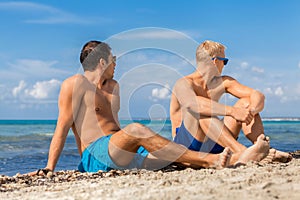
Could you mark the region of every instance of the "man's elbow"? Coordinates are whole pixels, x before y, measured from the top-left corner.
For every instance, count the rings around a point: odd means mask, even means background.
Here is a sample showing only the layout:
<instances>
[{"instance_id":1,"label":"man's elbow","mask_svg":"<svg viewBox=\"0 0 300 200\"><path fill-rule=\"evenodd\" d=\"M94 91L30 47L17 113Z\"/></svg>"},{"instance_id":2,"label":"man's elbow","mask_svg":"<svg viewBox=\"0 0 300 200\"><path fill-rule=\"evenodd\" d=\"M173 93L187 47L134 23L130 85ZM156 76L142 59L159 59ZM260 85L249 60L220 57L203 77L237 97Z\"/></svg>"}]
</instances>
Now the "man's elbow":
<instances>
[{"instance_id":1,"label":"man's elbow","mask_svg":"<svg viewBox=\"0 0 300 200\"><path fill-rule=\"evenodd\" d=\"M259 100L261 109L260 109L261 111L264 107L265 103L265 96L262 92L255 90L254 94L255 98Z\"/></svg>"},{"instance_id":2,"label":"man's elbow","mask_svg":"<svg viewBox=\"0 0 300 200\"><path fill-rule=\"evenodd\" d=\"M259 96L259 100L260 98L263 103L265 100L265 96L262 92L258 91L256 91L258 96Z\"/></svg>"}]
</instances>

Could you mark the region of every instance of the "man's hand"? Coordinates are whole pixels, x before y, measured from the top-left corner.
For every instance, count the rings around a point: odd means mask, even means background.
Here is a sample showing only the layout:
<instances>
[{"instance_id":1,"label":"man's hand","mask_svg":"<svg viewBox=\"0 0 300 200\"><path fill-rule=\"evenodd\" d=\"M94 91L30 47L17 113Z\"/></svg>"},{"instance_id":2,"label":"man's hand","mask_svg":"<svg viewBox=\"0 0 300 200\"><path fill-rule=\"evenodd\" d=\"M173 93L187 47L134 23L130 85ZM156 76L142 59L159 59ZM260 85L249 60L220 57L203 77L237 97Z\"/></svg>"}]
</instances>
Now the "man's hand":
<instances>
[{"instance_id":1,"label":"man's hand","mask_svg":"<svg viewBox=\"0 0 300 200\"><path fill-rule=\"evenodd\" d=\"M235 119L240 122L245 123L248 125L250 124L253 119L254 116L251 111L247 108L248 109L244 108L232 107L232 112L231 116Z\"/></svg>"},{"instance_id":2,"label":"man's hand","mask_svg":"<svg viewBox=\"0 0 300 200\"><path fill-rule=\"evenodd\" d=\"M39 176L48 176L46 175L50 172L52 172L52 170L50 170L47 168L42 168L44 169L39 169L36 171L28 173L27 175L32 176L38 175Z\"/></svg>"}]
</instances>

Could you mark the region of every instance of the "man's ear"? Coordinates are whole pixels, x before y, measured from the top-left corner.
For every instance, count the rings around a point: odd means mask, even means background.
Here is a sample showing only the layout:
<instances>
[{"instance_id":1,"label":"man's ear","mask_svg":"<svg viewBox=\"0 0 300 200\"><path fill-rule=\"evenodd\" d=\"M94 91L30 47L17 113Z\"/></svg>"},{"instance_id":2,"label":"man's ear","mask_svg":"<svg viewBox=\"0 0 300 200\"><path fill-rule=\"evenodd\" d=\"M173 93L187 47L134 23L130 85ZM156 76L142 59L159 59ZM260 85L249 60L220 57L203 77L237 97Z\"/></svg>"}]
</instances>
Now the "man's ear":
<instances>
[{"instance_id":1,"label":"man's ear","mask_svg":"<svg viewBox=\"0 0 300 200\"><path fill-rule=\"evenodd\" d=\"M216 63L217 59L215 58L212 60L215 65L216 65Z\"/></svg>"},{"instance_id":2,"label":"man's ear","mask_svg":"<svg viewBox=\"0 0 300 200\"><path fill-rule=\"evenodd\" d=\"M106 63L106 62L102 57L100 60L100 63L103 67Z\"/></svg>"}]
</instances>

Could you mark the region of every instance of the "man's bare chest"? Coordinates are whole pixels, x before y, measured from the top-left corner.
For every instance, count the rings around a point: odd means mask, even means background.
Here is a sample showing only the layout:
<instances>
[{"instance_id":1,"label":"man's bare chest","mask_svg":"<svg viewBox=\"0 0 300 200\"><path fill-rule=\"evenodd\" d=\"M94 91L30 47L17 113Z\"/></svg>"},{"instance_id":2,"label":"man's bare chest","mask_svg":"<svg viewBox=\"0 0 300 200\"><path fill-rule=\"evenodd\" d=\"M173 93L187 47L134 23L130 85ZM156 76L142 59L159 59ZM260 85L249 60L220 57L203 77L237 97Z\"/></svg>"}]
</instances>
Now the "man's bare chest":
<instances>
[{"instance_id":1,"label":"man's bare chest","mask_svg":"<svg viewBox=\"0 0 300 200\"><path fill-rule=\"evenodd\" d=\"M219 84L217 85L208 85L204 88L205 87L199 87L194 86L194 90L197 96L200 96L208 98L213 100L218 101L220 98L225 92L225 87L224 89L223 84Z\"/></svg>"}]
</instances>

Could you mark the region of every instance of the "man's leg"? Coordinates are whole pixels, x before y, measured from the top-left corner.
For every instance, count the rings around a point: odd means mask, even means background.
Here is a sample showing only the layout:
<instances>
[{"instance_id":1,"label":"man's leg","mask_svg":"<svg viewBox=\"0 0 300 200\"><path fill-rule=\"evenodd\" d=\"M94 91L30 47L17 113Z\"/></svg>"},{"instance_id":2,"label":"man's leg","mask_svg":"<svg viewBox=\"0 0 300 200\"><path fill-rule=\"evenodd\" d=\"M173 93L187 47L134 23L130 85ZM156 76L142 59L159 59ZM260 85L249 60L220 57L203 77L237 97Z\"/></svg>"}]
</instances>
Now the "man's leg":
<instances>
[{"instance_id":1,"label":"man's leg","mask_svg":"<svg viewBox=\"0 0 300 200\"><path fill-rule=\"evenodd\" d=\"M132 159L137 148L142 146L146 149L155 157L161 160L186 164L187 163L193 166L204 167L216 167L218 168L227 166L231 153L228 147L220 154L212 154L188 150L187 148L166 139L155 133L145 126L138 124L131 124L121 131L114 134L111 139L109 146L109 152L111 157L115 163L122 166L126 166ZM237 162L245 163L251 160L255 161L259 161L267 155L269 148L269 142L264 138L260 138L256 144L242 152L243 159Z\"/></svg>"},{"instance_id":2,"label":"man's leg","mask_svg":"<svg viewBox=\"0 0 300 200\"><path fill-rule=\"evenodd\" d=\"M261 119L259 115L256 115L253 120L248 126L241 123L229 116L225 116L223 122L217 118L204 118L206 117L200 119L200 126L204 133L210 138L215 141L222 146L228 147L232 150L234 154L233 154L231 163L234 163L238 161L246 148L244 145L240 144L237 139L242 127L246 137L254 143L260 135L263 135L263 127ZM249 105L249 101L246 99L241 99L233 106L247 108ZM247 157L249 158L249 154Z\"/></svg>"},{"instance_id":3,"label":"man's leg","mask_svg":"<svg viewBox=\"0 0 300 200\"><path fill-rule=\"evenodd\" d=\"M171 162L188 163L195 166L202 167L226 167L230 156L230 152L228 148L221 154L209 154L201 152L191 151L184 147L166 139L155 133L148 128L142 125L134 123L134 124L129 125L122 130L114 134L111 138L109 146L109 153L112 159L117 165L124 166L128 165L131 161L139 147L142 146L150 152L153 157L162 160Z\"/></svg>"},{"instance_id":4,"label":"man's leg","mask_svg":"<svg viewBox=\"0 0 300 200\"><path fill-rule=\"evenodd\" d=\"M202 117L199 121L202 132L208 137L219 144L224 147L228 147L235 153L244 151L246 148L245 146L241 144L236 140L237 136L237 134L233 134L230 129L228 129L224 122L219 119L215 117Z\"/></svg>"},{"instance_id":5,"label":"man's leg","mask_svg":"<svg viewBox=\"0 0 300 200\"><path fill-rule=\"evenodd\" d=\"M226 127L230 130L233 135L233 137L237 138L241 129L243 130L245 137L249 139L253 144L256 143L258 137L265 134L262 120L260 114L256 114L253 119L251 123L247 125L244 123L237 122L236 120L229 116L224 117L224 123ZM274 157L270 160L281 162L288 162L292 159L291 155L285 152L275 150L275 154L274 152L274 148L271 152L272 156L269 157ZM247 99L243 98L243 99L238 100L236 104L233 106L237 107L241 107L246 108L250 105L249 99Z\"/></svg>"},{"instance_id":6,"label":"man's leg","mask_svg":"<svg viewBox=\"0 0 300 200\"><path fill-rule=\"evenodd\" d=\"M206 118L199 123L203 123L201 127L205 131L207 136L211 139L215 141L222 146L230 148L233 152L233 154L230 161L230 165L233 165L237 163L245 163L249 161L260 161L268 155L269 149L269 140L263 135L259 136L256 143L252 146L248 148L238 142L229 129L225 125L222 121L216 118Z\"/></svg>"}]
</instances>

